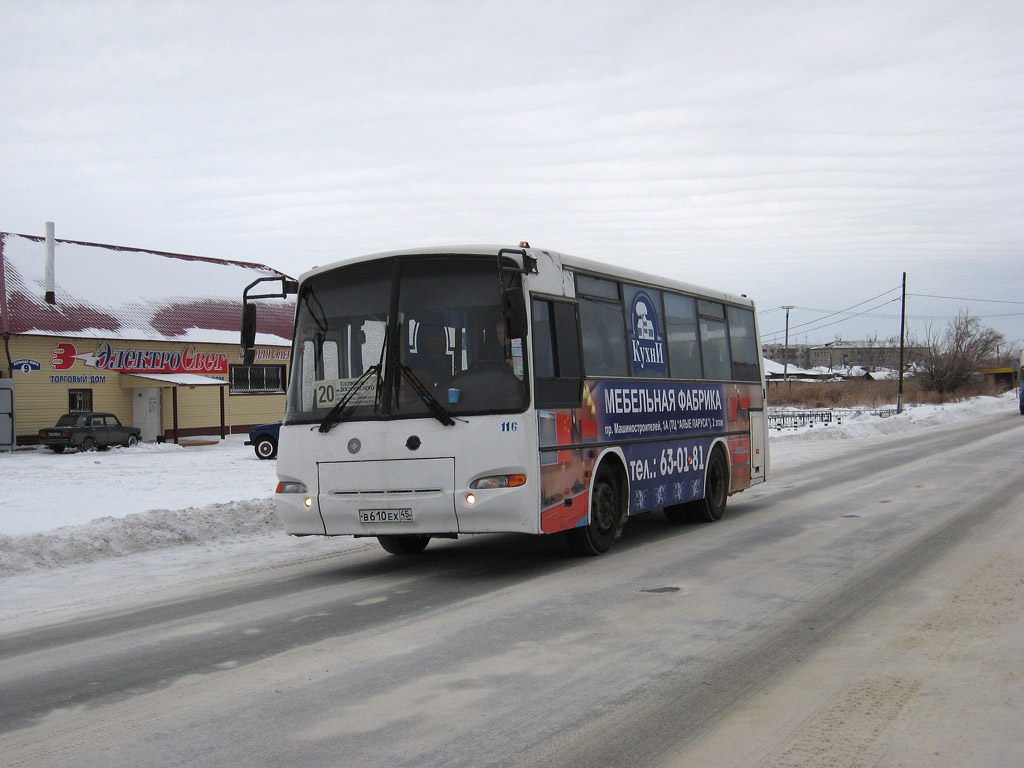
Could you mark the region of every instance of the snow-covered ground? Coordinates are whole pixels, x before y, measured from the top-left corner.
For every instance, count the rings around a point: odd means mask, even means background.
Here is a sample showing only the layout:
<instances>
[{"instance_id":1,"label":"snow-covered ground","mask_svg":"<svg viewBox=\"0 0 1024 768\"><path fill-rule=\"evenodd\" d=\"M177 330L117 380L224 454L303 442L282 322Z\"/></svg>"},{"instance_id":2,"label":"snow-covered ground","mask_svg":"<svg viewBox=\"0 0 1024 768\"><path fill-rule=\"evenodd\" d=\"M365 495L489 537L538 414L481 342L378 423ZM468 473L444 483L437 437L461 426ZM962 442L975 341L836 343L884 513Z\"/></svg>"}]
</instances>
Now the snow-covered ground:
<instances>
[{"instance_id":1,"label":"snow-covered ground","mask_svg":"<svg viewBox=\"0 0 1024 768\"><path fill-rule=\"evenodd\" d=\"M276 484L275 462L258 460L251 447L244 446L244 435L233 435L214 445L141 444L131 448L116 447L107 451L55 453L39 448L0 454L0 471L4 489L0 503L0 534L17 536L48 531L65 526L77 526L103 517L122 518L152 510L179 510L260 498L269 498Z\"/></svg>"},{"instance_id":2,"label":"snow-covered ground","mask_svg":"<svg viewBox=\"0 0 1024 768\"><path fill-rule=\"evenodd\" d=\"M276 483L275 462L258 460L241 436L234 436L211 446L146 445L103 452L54 454L42 449L0 454L0 621L18 624L55 611L68 612L91 604L168 589L186 582L219 581L256 568L336 556L341 552L378 546L372 539L332 538L289 538L281 532L273 507L272 491ZM1014 393L940 406L910 406L902 415L885 418L867 415L844 418L843 424L771 431L771 463L776 467L808 461L823 454L823 440L832 442L827 454L844 447L839 441L898 433L1017 409Z\"/></svg>"}]
</instances>

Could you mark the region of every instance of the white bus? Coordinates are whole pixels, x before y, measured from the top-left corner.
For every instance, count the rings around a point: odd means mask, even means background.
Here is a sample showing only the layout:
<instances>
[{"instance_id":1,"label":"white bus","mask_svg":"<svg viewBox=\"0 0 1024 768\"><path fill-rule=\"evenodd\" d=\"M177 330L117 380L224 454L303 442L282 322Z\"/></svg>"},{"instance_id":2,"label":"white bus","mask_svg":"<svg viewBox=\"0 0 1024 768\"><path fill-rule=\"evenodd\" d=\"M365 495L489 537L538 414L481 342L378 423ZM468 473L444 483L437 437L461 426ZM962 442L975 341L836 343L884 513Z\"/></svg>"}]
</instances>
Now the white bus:
<instances>
[{"instance_id":1,"label":"white bus","mask_svg":"<svg viewBox=\"0 0 1024 768\"><path fill-rule=\"evenodd\" d=\"M661 509L671 521L719 520L730 495L766 480L768 469L763 366L752 300L529 246L433 248L377 254L316 268L298 282L291 372L278 455L277 509L288 534L374 536L388 553L411 554L422 551L431 538L490 532L563 534L576 554L599 555L610 548L630 515ZM252 347L252 316L247 312L242 346Z\"/></svg>"}]
</instances>

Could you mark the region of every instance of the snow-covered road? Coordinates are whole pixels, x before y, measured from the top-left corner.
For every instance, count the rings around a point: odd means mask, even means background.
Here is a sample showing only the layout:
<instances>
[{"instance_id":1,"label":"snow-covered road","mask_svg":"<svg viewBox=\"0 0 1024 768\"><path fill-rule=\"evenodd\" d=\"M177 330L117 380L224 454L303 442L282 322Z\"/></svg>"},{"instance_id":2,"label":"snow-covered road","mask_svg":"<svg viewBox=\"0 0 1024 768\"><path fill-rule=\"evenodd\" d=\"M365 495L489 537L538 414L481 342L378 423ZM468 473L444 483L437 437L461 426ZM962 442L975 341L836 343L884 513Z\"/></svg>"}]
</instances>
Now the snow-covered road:
<instances>
[{"instance_id":1,"label":"snow-covered road","mask_svg":"<svg viewBox=\"0 0 1024 768\"><path fill-rule=\"evenodd\" d=\"M392 558L367 541L287 539L278 533L233 535L76 564L32 568L2 580L6 596L33 593L37 601L0 624L0 754L24 766L233 765L555 766L710 765L757 767L816 764L928 768L937 764L1002 768L1020 754L1024 621L1024 494L1018 449L1024 424L1010 400L968 404L877 426L855 418L826 438L821 430L774 438L775 481L738 496L722 524L673 527L660 515L638 516L609 557L570 559L556 538L496 535L434 545L420 558Z\"/></svg>"},{"instance_id":2,"label":"snow-covered road","mask_svg":"<svg viewBox=\"0 0 1024 768\"><path fill-rule=\"evenodd\" d=\"M291 539L282 533L272 505L276 461L259 461L240 435L209 446L146 445L103 452L54 454L42 449L0 453L0 578L5 596L0 601L0 622L31 622L56 612L73 612L102 600L114 601L194 580L216 579L253 569L378 545L372 540L346 538ZM772 432L771 459L775 468L817 457L823 459L850 449L850 440L902 433L1003 412L1011 414L1017 410L1013 392L998 398L985 397L943 406L916 406L897 417L860 416L838 425Z\"/></svg>"}]
</instances>

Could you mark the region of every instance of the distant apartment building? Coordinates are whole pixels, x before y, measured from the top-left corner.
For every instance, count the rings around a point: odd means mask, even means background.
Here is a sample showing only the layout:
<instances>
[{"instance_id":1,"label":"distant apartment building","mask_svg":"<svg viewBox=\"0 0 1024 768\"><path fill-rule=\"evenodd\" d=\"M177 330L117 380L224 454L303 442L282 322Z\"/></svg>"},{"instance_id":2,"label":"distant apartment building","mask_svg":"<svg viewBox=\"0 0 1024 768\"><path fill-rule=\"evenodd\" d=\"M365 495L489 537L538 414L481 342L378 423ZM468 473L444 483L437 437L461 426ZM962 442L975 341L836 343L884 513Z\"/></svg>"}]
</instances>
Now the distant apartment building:
<instances>
[{"instance_id":1,"label":"distant apartment building","mask_svg":"<svg viewBox=\"0 0 1024 768\"><path fill-rule=\"evenodd\" d=\"M790 344L787 349L786 344L764 344L763 349L764 357L784 365L788 362L789 366L796 366L803 369L811 369L811 346L806 344Z\"/></svg>"},{"instance_id":2,"label":"distant apartment building","mask_svg":"<svg viewBox=\"0 0 1024 768\"><path fill-rule=\"evenodd\" d=\"M871 341L848 341L838 340L809 348L810 367L819 367L831 369L858 366L868 371L880 369L899 369L900 347L883 342ZM924 355L926 349L920 346L904 346L904 363L908 364L919 361Z\"/></svg>"},{"instance_id":3,"label":"distant apartment building","mask_svg":"<svg viewBox=\"0 0 1024 768\"><path fill-rule=\"evenodd\" d=\"M848 341L838 340L821 345L791 344L788 348L783 344L763 344L763 356L782 364L788 363L805 369L817 368L834 369L857 366L869 371L883 368L896 370L899 366L900 347L877 341ZM904 353L905 364L916 362L923 358L926 349L920 346L905 346Z\"/></svg>"}]
</instances>

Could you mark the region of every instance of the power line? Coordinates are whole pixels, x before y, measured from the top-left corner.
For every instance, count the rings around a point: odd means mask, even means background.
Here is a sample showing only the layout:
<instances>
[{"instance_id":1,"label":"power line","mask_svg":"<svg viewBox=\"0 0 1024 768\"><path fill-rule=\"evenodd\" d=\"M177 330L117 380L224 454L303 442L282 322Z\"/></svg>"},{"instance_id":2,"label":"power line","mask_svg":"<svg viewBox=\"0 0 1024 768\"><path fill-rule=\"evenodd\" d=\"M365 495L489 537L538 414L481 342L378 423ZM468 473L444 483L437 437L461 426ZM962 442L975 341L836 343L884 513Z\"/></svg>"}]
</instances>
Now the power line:
<instances>
[{"instance_id":1,"label":"power line","mask_svg":"<svg viewBox=\"0 0 1024 768\"><path fill-rule=\"evenodd\" d=\"M922 294L908 294L908 297L913 297L958 300L959 301L994 303L1020 305L1024 306L1024 301L1011 301L987 299L969 298L963 297Z\"/></svg>"},{"instance_id":2,"label":"power line","mask_svg":"<svg viewBox=\"0 0 1024 768\"><path fill-rule=\"evenodd\" d=\"M898 297L886 301L876 306L867 309L862 312L850 314L832 322L816 325L812 328L806 328L803 333L808 333L820 330L837 324L842 323L854 318L866 315L870 312L883 306L900 301ZM809 325L828 318L821 318L818 320L802 324L803 325ZM802 326L791 326L791 331L796 327Z\"/></svg>"},{"instance_id":3,"label":"power line","mask_svg":"<svg viewBox=\"0 0 1024 768\"><path fill-rule=\"evenodd\" d=\"M794 305L793 309L797 309L810 312L818 312L823 314L824 316L815 320L809 321L803 324L810 324L826 319L831 316L843 313L832 310L817 308L806 307L798 305ZM899 315L893 314L876 314L864 315L864 313L858 313L858 316L865 316L883 318L899 318ZM943 314L943 317L948 316Z\"/></svg>"},{"instance_id":4,"label":"power line","mask_svg":"<svg viewBox=\"0 0 1024 768\"><path fill-rule=\"evenodd\" d=\"M820 318L789 327L791 331L815 324L834 316L846 314L851 310L880 298L900 289L899 287L894 287L874 297L864 300L842 310L835 311ZM856 313L850 317L856 317L861 315L870 310L864 312ZM884 302L882 306L889 302ZM816 329L807 329L810 330L818 330Z\"/></svg>"},{"instance_id":5,"label":"power line","mask_svg":"<svg viewBox=\"0 0 1024 768\"><path fill-rule=\"evenodd\" d=\"M939 320L955 318L955 314L906 314L907 319L918 321L929 320ZM883 319L899 319L901 315L886 313L872 313L864 312L855 316ZM970 315L978 319L1024 316L1024 312L1020 313L1008 313L977 315ZM829 315L836 314L831 310L813 308L796 305L792 308L805 311L825 313ZM817 320L809 321L805 324L816 322L827 318L823 317ZM762 317L768 313L758 310L758 314Z\"/></svg>"},{"instance_id":6,"label":"power line","mask_svg":"<svg viewBox=\"0 0 1024 768\"><path fill-rule=\"evenodd\" d=\"M897 319L900 315L884 314L868 314L875 310L899 300L893 299L857 313L850 313L851 310L901 289L896 287L842 310L830 310L792 305L787 308L812 312L823 312L824 316L788 327L790 332L799 330L803 333L811 333L859 317L872 317L886 319ZM943 299L971 302L999 303L1024 306L1024 301L1009 301L926 294L913 294L907 293L907 297ZM948 315L907 315L908 319L921 320L939 320L955 317ZM1024 316L1024 313L1004 313L1000 314L974 315L979 319L1017 317ZM764 316L787 309L781 306L764 311L758 310L759 315ZM762 334L762 338L775 337L783 333L783 328ZM840 315L844 317L829 323L819 324L823 321Z\"/></svg>"}]
</instances>

